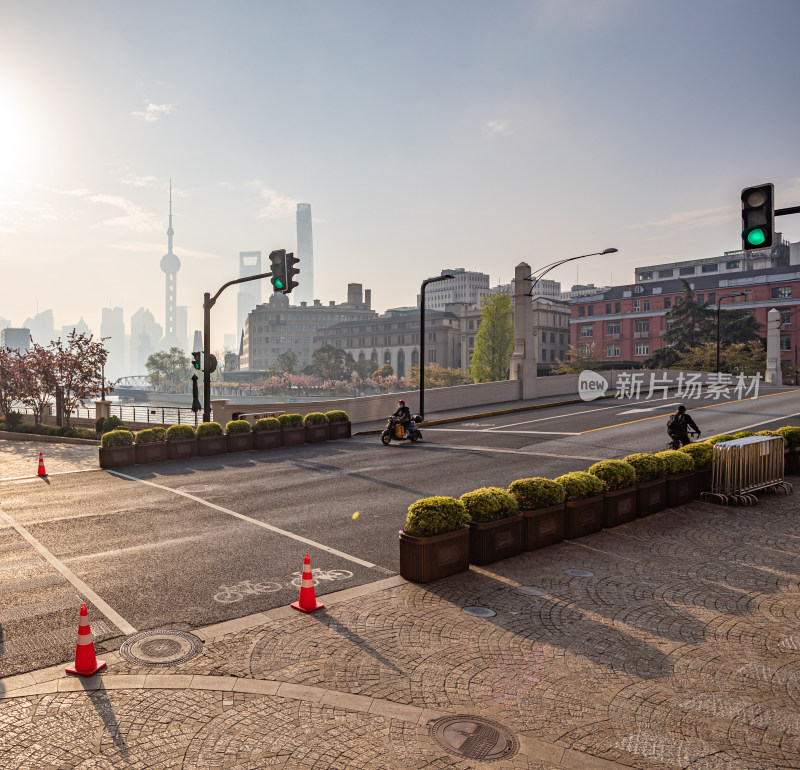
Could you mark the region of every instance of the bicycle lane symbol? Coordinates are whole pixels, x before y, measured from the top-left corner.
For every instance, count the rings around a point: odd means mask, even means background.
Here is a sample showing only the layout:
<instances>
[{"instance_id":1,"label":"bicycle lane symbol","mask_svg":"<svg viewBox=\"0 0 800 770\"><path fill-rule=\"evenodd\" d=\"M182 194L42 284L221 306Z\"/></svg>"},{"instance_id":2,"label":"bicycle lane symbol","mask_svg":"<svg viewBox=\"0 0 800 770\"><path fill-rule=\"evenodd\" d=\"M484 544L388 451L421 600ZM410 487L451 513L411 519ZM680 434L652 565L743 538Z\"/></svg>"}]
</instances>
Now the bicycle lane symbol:
<instances>
[{"instance_id":1,"label":"bicycle lane symbol","mask_svg":"<svg viewBox=\"0 0 800 770\"><path fill-rule=\"evenodd\" d=\"M337 569L328 570L320 569L312 569L312 585L317 586L320 581L334 581L345 580L353 577L353 573L349 570ZM302 572L294 572L295 577L291 582L292 586L300 588L302 580Z\"/></svg>"},{"instance_id":2,"label":"bicycle lane symbol","mask_svg":"<svg viewBox=\"0 0 800 770\"><path fill-rule=\"evenodd\" d=\"M217 592L213 597L216 602L223 603L233 603L238 602L249 596L256 596L281 590L284 586L275 581L243 580L237 583L220 585ZM320 569L312 569L313 586L318 585L320 581L333 581L346 580L354 576L350 570L334 569L330 570ZM301 588L302 572L293 572L294 577L287 587Z\"/></svg>"}]
</instances>

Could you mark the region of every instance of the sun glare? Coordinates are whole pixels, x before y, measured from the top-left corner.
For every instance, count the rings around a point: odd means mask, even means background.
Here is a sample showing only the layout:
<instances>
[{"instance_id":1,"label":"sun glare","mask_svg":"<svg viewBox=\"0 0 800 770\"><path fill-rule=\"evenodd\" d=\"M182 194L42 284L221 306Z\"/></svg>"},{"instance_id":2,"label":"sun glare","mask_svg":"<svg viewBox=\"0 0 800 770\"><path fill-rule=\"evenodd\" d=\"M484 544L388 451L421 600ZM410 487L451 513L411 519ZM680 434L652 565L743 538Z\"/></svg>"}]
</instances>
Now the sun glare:
<instances>
[{"instance_id":1,"label":"sun glare","mask_svg":"<svg viewBox=\"0 0 800 770\"><path fill-rule=\"evenodd\" d=\"M32 137L30 122L22 101L11 89L0 83L0 184L8 183L12 176L21 174L26 170L31 159Z\"/></svg>"}]
</instances>

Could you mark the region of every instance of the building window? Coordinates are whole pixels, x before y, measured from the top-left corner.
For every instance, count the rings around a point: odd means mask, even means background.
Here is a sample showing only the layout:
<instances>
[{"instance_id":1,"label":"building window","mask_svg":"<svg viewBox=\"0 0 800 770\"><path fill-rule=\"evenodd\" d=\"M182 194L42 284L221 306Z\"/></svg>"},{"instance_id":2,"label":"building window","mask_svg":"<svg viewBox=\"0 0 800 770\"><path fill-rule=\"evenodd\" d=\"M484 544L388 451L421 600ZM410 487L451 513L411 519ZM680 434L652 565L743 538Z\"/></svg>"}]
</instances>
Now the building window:
<instances>
[{"instance_id":1,"label":"building window","mask_svg":"<svg viewBox=\"0 0 800 770\"><path fill-rule=\"evenodd\" d=\"M620 313L621 311L621 303L619 302L615 302L614 308L614 312L616 313Z\"/></svg>"},{"instance_id":2,"label":"building window","mask_svg":"<svg viewBox=\"0 0 800 770\"><path fill-rule=\"evenodd\" d=\"M711 304L715 304L716 302L716 294L713 292L709 292L708 297L708 303Z\"/></svg>"},{"instance_id":3,"label":"building window","mask_svg":"<svg viewBox=\"0 0 800 770\"><path fill-rule=\"evenodd\" d=\"M584 317L585 315L585 307L581 304L578 309L579 318L580 317Z\"/></svg>"},{"instance_id":4,"label":"building window","mask_svg":"<svg viewBox=\"0 0 800 770\"><path fill-rule=\"evenodd\" d=\"M605 308L606 315L607 314L611 314L612 312L612 304L610 303L606 303Z\"/></svg>"},{"instance_id":5,"label":"building window","mask_svg":"<svg viewBox=\"0 0 800 770\"><path fill-rule=\"evenodd\" d=\"M607 322L607 335L617 334L616 335L620 334L620 322Z\"/></svg>"},{"instance_id":6,"label":"building window","mask_svg":"<svg viewBox=\"0 0 800 770\"><path fill-rule=\"evenodd\" d=\"M391 364L391 355L390 351L386 351L384 354L384 364Z\"/></svg>"},{"instance_id":7,"label":"building window","mask_svg":"<svg viewBox=\"0 0 800 770\"><path fill-rule=\"evenodd\" d=\"M791 335L780 335L780 351L792 351L791 340Z\"/></svg>"},{"instance_id":8,"label":"building window","mask_svg":"<svg viewBox=\"0 0 800 770\"><path fill-rule=\"evenodd\" d=\"M588 316L593 316L594 314L594 307L593 305L589 305L588 308Z\"/></svg>"},{"instance_id":9,"label":"building window","mask_svg":"<svg viewBox=\"0 0 800 770\"><path fill-rule=\"evenodd\" d=\"M640 333L649 333L650 329L649 323L649 319L645 320L637 320L635 323L635 332Z\"/></svg>"},{"instance_id":10,"label":"building window","mask_svg":"<svg viewBox=\"0 0 800 770\"><path fill-rule=\"evenodd\" d=\"M793 311L790 309L780 309L780 322L782 326L791 324L791 316Z\"/></svg>"},{"instance_id":11,"label":"building window","mask_svg":"<svg viewBox=\"0 0 800 770\"><path fill-rule=\"evenodd\" d=\"M649 343L637 343L635 346L635 356L645 356L649 355Z\"/></svg>"},{"instance_id":12,"label":"building window","mask_svg":"<svg viewBox=\"0 0 800 770\"><path fill-rule=\"evenodd\" d=\"M672 278L673 276L673 269L667 269L663 270L659 270L658 273L658 277L661 278Z\"/></svg>"},{"instance_id":13,"label":"building window","mask_svg":"<svg viewBox=\"0 0 800 770\"><path fill-rule=\"evenodd\" d=\"M641 281L651 280L653 276L653 272L643 272L638 274L638 280Z\"/></svg>"},{"instance_id":14,"label":"building window","mask_svg":"<svg viewBox=\"0 0 800 770\"><path fill-rule=\"evenodd\" d=\"M698 303L703 304L705 295L702 293L696 294Z\"/></svg>"},{"instance_id":15,"label":"building window","mask_svg":"<svg viewBox=\"0 0 800 770\"><path fill-rule=\"evenodd\" d=\"M740 263L737 259L732 261L728 261L726 264L726 269L729 270L735 270L739 268Z\"/></svg>"},{"instance_id":16,"label":"building window","mask_svg":"<svg viewBox=\"0 0 800 770\"><path fill-rule=\"evenodd\" d=\"M582 338L589 337L593 337L593 324L585 324L581 326L580 331L580 335Z\"/></svg>"},{"instance_id":17,"label":"building window","mask_svg":"<svg viewBox=\"0 0 800 770\"><path fill-rule=\"evenodd\" d=\"M720 266L716 263L712 264L701 265L701 273L708 273L717 272L719 267Z\"/></svg>"},{"instance_id":18,"label":"building window","mask_svg":"<svg viewBox=\"0 0 800 770\"><path fill-rule=\"evenodd\" d=\"M644 305L643 307L644 311L649 311L650 309L650 300L645 300L643 301Z\"/></svg>"},{"instance_id":19,"label":"building window","mask_svg":"<svg viewBox=\"0 0 800 770\"><path fill-rule=\"evenodd\" d=\"M551 344L555 344L555 333L551 332L550 335L550 340Z\"/></svg>"},{"instance_id":20,"label":"building window","mask_svg":"<svg viewBox=\"0 0 800 770\"><path fill-rule=\"evenodd\" d=\"M468 328L469 330L473 330L474 328L474 320L473 322L472 320L468 322Z\"/></svg>"},{"instance_id":21,"label":"building window","mask_svg":"<svg viewBox=\"0 0 800 770\"><path fill-rule=\"evenodd\" d=\"M608 344L606 348L606 357L620 357L620 344Z\"/></svg>"},{"instance_id":22,"label":"building window","mask_svg":"<svg viewBox=\"0 0 800 770\"><path fill-rule=\"evenodd\" d=\"M665 297L664 300L664 308L667 309L671 308L671 298L669 297Z\"/></svg>"},{"instance_id":23,"label":"building window","mask_svg":"<svg viewBox=\"0 0 800 770\"><path fill-rule=\"evenodd\" d=\"M639 312L641 308L641 305L639 300L634 300L633 305L633 311L635 312Z\"/></svg>"},{"instance_id":24,"label":"building window","mask_svg":"<svg viewBox=\"0 0 800 770\"><path fill-rule=\"evenodd\" d=\"M679 269L679 274L682 275L694 275L695 273L695 267L683 267Z\"/></svg>"},{"instance_id":25,"label":"building window","mask_svg":"<svg viewBox=\"0 0 800 770\"><path fill-rule=\"evenodd\" d=\"M773 299L780 298L790 298L792 295L791 290L791 286L784 286L782 287L776 287L772 288L771 292L771 296Z\"/></svg>"}]
</instances>

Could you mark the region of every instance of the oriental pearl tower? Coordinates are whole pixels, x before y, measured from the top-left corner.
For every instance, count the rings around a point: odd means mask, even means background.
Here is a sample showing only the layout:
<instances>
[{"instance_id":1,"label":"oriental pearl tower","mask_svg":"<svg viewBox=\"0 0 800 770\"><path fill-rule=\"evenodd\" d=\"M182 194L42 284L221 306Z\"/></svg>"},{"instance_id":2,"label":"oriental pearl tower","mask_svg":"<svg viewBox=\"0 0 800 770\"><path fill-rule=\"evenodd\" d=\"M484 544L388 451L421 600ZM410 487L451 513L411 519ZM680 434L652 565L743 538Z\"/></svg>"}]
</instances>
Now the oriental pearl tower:
<instances>
[{"instance_id":1,"label":"oriental pearl tower","mask_svg":"<svg viewBox=\"0 0 800 770\"><path fill-rule=\"evenodd\" d=\"M165 289L165 317L164 344L168 347L179 346L176 333L176 284L177 274L181 264L177 256L173 254L173 238L171 184L170 179L169 226L167 231L168 239L168 252L161 258L160 267L166 276Z\"/></svg>"}]
</instances>

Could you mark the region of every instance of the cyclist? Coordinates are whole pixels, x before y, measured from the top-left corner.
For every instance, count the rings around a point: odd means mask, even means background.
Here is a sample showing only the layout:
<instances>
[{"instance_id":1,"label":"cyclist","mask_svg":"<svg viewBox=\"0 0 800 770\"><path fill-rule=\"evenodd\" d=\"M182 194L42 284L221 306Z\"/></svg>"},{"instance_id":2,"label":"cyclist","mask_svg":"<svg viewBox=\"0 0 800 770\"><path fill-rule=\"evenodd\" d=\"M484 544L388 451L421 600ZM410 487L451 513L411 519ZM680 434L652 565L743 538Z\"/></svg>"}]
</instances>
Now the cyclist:
<instances>
[{"instance_id":1,"label":"cyclist","mask_svg":"<svg viewBox=\"0 0 800 770\"><path fill-rule=\"evenodd\" d=\"M668 418L667 425L667 430L673 444L677 449L677 445L684 446L691 443L688 434L689 429L694 431L699 438L701 431L688 413L684 405L679 405L675 413Z\"/></svg>"}]
</instances>

